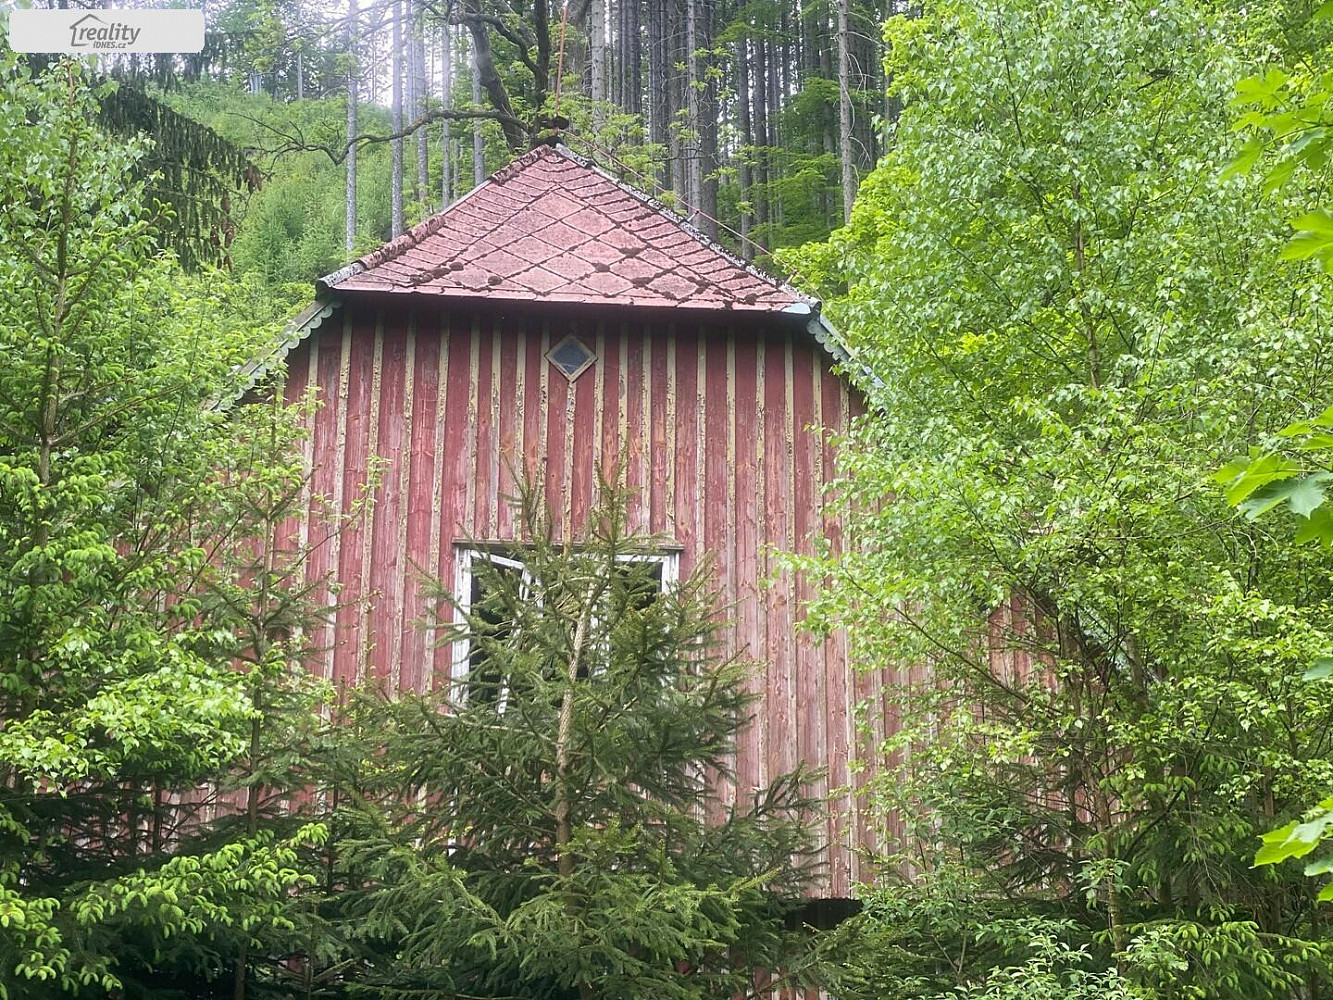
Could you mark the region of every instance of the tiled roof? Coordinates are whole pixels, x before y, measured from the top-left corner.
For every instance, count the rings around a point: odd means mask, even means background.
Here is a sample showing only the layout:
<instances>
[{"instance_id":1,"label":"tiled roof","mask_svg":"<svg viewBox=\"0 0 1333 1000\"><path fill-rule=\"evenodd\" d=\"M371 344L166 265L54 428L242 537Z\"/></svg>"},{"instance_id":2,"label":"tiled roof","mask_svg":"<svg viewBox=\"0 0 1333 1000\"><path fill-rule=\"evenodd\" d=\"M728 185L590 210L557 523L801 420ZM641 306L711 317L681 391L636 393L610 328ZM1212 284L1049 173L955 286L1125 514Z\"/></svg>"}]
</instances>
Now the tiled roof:
<instances>
[{"instance_id":1,"label":"tiled roof","mask_svg":"<svg viewBox=\"0 0 1333 1000\"><path fill-rule=\"evenodd\" d=\"M375 292L523 302L602 304L655 308L781 312L810 317L818 304L732 256L647 196L631 189L562 146L541 145L504 167L463 198L372 253L321 280L320 287L340 293Z\"/></svg>"}]
</instances>

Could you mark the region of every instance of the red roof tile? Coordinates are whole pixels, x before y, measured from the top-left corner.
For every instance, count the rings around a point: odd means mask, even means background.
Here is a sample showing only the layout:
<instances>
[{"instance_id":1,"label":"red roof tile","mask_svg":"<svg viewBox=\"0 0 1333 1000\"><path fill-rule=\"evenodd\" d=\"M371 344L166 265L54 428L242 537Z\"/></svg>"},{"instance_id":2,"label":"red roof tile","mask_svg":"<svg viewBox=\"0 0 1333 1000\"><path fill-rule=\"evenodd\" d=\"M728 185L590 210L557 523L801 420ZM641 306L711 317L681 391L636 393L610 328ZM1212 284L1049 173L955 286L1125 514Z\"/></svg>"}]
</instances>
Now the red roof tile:
<instances>
[{"instance_id":1,"label":"red roof tile","mask_svg":"<svg viewBox=\"0 0 1333 1000\"><path fill-rule=\"evenodd\" d=\"M509 164L452 206L319 283L338 292L389 292L436 296L650 307L812 314L817 304L728 254L663 207L562 147L540 146Z\"/></svg>"}]
</instances>

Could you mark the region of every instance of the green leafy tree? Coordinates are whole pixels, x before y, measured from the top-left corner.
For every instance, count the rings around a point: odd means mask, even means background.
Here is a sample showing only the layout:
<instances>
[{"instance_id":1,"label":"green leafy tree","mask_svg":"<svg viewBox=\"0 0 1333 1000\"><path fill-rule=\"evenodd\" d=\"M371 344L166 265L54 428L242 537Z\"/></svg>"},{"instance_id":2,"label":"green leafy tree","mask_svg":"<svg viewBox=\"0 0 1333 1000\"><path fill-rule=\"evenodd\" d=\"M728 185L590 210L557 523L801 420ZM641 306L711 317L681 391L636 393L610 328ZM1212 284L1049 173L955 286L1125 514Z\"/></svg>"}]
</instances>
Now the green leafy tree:
<instances>
[{"instance_id":1,"label":"green leafy tree","mask_svg":"<svg viewBox=\"0 0 1333 1000\"><path fill-rule=\"evenodd\" d=\"M577 545L555 541L540 489L523 489L518 508L526 541L503 555L476 554L474 601L441 596L459 612L446 634L469 664L467 674L428 693L360 703L348 731L365 741L356 757L370 766L355 783L361 805L342 820L340 892L329 903L358 928L373 957L362 987L386 996L687 997L752 995L759 969L798 984L812 981L815 939L796 920L810 876L811 823L818 806L802 792L810 776L796 771L728 806L717 797L739 729L748 722L747 663L718 653L720 622L704 571L660 589L652 541L627 531L623 496L607 486Z\"/></svg>"},{"instance_id":2,"label":"green leafy tree","mask_svg":"<svg viewBox=\"0 0 1333 1000\"><path fill-rule=\"evenodd\" d=\"M1333 76L1327 70L1332 33L1329 27L1333 6L1325 2L1312 11L1298 7L1278 17L1281 65L1271 65L1263 74L1247 77L1238 84L1233 104L1243 111L1235 126L1249 133L1248 142L1226 171L1234 175L1262 171L1264 187L1270 191L1295 188L1308 202L1321 200L1333 137L1329 132L1328 104L1333 92ZM1325 551L1333 547L1333 514L1326 491L1333 476L1333 408L1282 428L1275 438L1252 448L1249 455L1225 465L1214 478L1226 487L1226 498L1252 521L1273 510L1286 510L1295 520L1294 544L1317 544ZM1333 839L1333 800L1330 796L1296 820L1264 834L1254 860L1256 867L1311 855L1325 839ZM1315 260L1326 273L1333 268L1333 213L1321 204L1290 222L1297 233L1282 250L1283 260ZM1320 656L1303 676L1306 681L1325 681L1333 676L1333 657ZM1333 873L1333 858L1322 858L1306 863L1306 876ZM1325 884L1317 897L1322 901L1333 900L1333 884Z\"/></svg>"},{"instance_id":3,"label":"green leafy tree","mask_svg":"<svg viewBox=\"0 0 1333 1000\"><path fill-rule=\"evenodd\" d=\"M260 654L248 675L233 664L254 642L213 599L226 572L209 561L223 546L262 546L265 539L227 520L241 494L259 495L244 481L255 456L230 427L244 409L222 412L215 404L240 397L239 366L272 331L252 325L267 306L222 277L188 280L171 259L156 254L135 168L144 144L111 140L97 125L98 96L75 63L63 63L38 76L10 58L0 68L0 996L209 995L238 952L285 929L288 894L308 881L298 865L300 845L319 842L319 827L253 825L224 837L206 822L236 806L223 790L231 774L253 773L258 759L250 736L275 685Z\"/></svg>"},{"instance_id":4,"label":"green leafy tree","mask_svg":"<svg viewBox=\"0 0 1333 1000\"><path fill-rule=\"evenodd\" d=\"M827 297L864 370L871 410L843 449L843 494L856 511L845 556L810 566L832 580L814 610L817 623L847 625L862 665L900 669L899 732L880 750L891 763L874 785L877 803L901 822L894 863L912 876L913 936L888 936L861 964L920 962L920 996L1029 962L1037 952L1020 937L976 948L985 919L1055 918L1061 941L1136 988L1172 997L1276 997L1329 988L1326 935L1296 877L1250 866L1253 838L1323 792L1333 699L1300 680L1308 661L1325 645L1330 580L1320 560L1231 517L1208 479L1218 463L1287 423L1282 400L1326 392L1325 308L1316 278L1279 263L1281 204L1263 202L1257 180L1220 176L1234 153L1228 98L1247 43L1238 24L1192 2L1092 5L1031 1L926 4L919 19L890 21L891 72L903 106L895 147L863 187L851 225L828 244L789 258ZM867 941L886 929L870 915Z\"/></svg>"},{"instance_id":5,"label":"green leafy tree","mask_svg":"<svg viewBox=\"0 0 1333 1000\"><path fill-rule=\"evenodd\" d=\"M1326 552L1333 547L1333 509L1327 492L1333 478L1333 407L1311 419L1295 422L1277 433L1284 447L1256 453L1228 464L1217 473L1216 479L1226 486L1226 496L1251 522L1272 511L1285 511L1297 523L1292 540L1295 545L1314 544ZM1256 867L1309 857L1325 840L1333 840L1333 797L1326 797L1302 816L1262 835L1262 845L1253 858ZM1318 656L1303 675L1304 681L1326 683L1333 677L1333 656ZM1303 874L1315 877L1333 872L1333 857L1327 856L1308 861ZM1333 900L1333 883L1326 883L1317 895L1320 901Z\"/></svg>"}]
</instances>

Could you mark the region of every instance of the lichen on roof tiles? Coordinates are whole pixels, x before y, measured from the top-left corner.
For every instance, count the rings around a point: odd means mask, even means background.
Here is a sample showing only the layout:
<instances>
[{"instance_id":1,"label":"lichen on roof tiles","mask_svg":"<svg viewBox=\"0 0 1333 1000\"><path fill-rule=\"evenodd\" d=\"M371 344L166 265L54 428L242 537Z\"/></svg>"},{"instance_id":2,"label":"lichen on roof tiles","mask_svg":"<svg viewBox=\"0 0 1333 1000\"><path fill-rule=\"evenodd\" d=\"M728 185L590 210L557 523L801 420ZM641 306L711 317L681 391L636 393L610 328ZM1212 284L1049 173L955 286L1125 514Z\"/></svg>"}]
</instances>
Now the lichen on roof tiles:
<instances>
[{"instance_id":1,"label":"lichen on roof tiles","mask_svg":"<svg viewBox=\"0 0 1333 1000\"><path fill-rule=\"evenodd\" d=\"M459 201L354 263L321 280L321 286L343 293L391 291L442 297L453 296L527 302L542 301L678 309L732 309L776 313L808 300L735 258L646 195L634 191L563 147L541 145L504 167Z\"/></svg>"}]
</instances>

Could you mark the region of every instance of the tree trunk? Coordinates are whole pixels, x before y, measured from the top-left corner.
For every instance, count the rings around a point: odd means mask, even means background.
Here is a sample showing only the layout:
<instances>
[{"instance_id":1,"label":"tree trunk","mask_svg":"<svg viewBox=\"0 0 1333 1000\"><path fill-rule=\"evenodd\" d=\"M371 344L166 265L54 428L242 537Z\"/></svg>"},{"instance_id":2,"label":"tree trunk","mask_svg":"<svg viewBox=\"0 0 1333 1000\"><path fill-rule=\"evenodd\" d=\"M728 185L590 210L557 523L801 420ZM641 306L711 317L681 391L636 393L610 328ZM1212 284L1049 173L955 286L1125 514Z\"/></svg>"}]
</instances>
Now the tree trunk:
<instances>
[{"instance_id":1,"label":"tree trunk","mask_svg":"<svg viewBox=\"0 0 1333 1000\"><path fill-rule=\"evenodd\" d=\"M781 68L779 64L780 48L776 40L765 40L766 57L769 92L768 109L768 144L770 149L768 169L770 180L781 179L787 161L778 159L780 152L785 151L785 134L782 130L780 116L783 106L783 93L781 83ZM781 187L771 187L770 191L769 208L770 225L775 233L784 223L784 208ZM776 239L775 235L770 241L770 246Z\"/></svg>"},{"instance_id":2,"label":"tree trunk","mask_svg":"<svg viewBox=\"0 0 1333 1000\"><path fill-rule=\"evenodd\" d=\"M347 77L347 141L349 145L346 160L346 205L345 228L345 250L349 255L354 251L357 218L356 201L357 157L354 144L357 130L358 67L356 63L359 13L358 0L349 0L348 19L347 50L350 62Z\"/></svg>"},{"instance_id":3,"label":"tree trunk","mask_svg":"<svg viewBox=\"0 0 1333 1000\"><path fill-rule=\"evenodd\" d=\"M740 148L737 163L738 198L739 208L739 230L741 237L741 255L747 261L753 259L753 245L750 241L752 214L746 205L751 196L750 158L754 141L750 111L750 81L748 57L748 40L743 37L735 42L737 110L739 120Z\"/></svg>"},{"instance_id":4,"label":"tree trunk","mask_svg":"<svg viewBox=\"0 0 1333 1000\"><path fill-rule=\"evenodd\" d=\"M533 30L536 42L536 71L534 75L534 93L533 106L540 111L544 109L551 78L551 43L548 0L533 0ZM510 144L517 151L518 147Z\"/></svg>"},{"instance_id":5,"label":"tree trunk","mask_svg":"<svg viewBox=\"0 0 1333 1000\"><path fill-rule=\"evenodd\" d=\"M561 701L556 742L556 781L557 795L554 807L555 832L558 871L561 877L566 879L574 874L574 858L570 848L573 838L573 790L570 785L570 772L572 764L570 745L573 735L574 704L578 681L582 651L587 640L587 630L591 613L591 593L579 615L566 672L566 685ZM594 995L590 983L579 983L580 1000L591 1000ZM567 912L572 922L578 917L572 897L567 905Z\"/></svg>"},{"instance_id":6,"label":"tree trunk","mask_svg":"<svg viewBox=\"0 0 1333 1000\"><path fill-rule=\"evenodd\" d=\"M642 91L643 87L642 72L641 27L640 13L642 8L639 0L631 0L625 3L626 15L626 82L622 105L628 113L641 115L643 111Z\"/></svg>"},{"instance_id":7,"label":"tree trunk","mask_svg":"<svg viewBox=\"0 0 1333 1000\"><path fill-rule=\"evenodd\" d=\"M839 153L840 157L843 200L843 223L849 222L857 189L856 171L852 155L852 112L849 86L848 13L849 0L838 0L837 18L839 114Z\"/></svg>"},{"instance_id":8,"label":"tree trunk","mask_svg":"<svg viewBox=\"0 0 1333 1000\"><path fill-rule=\"evenodd\" d=\"M657 171L657 182L660 189L665 189L670 181L667 156L669 139L668 124L670 113L670 83L668 78L666 0L647 0L649 7L649 30L648 34L649 54L649 141L659 149L655 160L659 165Z\"/></svg>"},{"instance_id":9,"label":"tree trunk","mask_svg":"<svg viewBox=\"0 0 1333 1000\"><path fill-rule=\"evenodd\" d=\"M415 72L413 91L412 117L414 121L419 121L426 115L429 80L429 68L427 62L422 8L415 1L412 5L412 38L413 60ZM426 202L429 198L429 138L427 129L421 126L416 133L416 191L418 200Z\"/></svg>"},{"instance_id":10,"label":"tree trunk","mask_svg":"<svg viewBox=\"0 0 1333 1000\"><path fill-rule=\"evenodd\" d=\"M473 164L474 186L482 183L486 175L485 169L484 138L481 120L475 120L473 127ZM472 102L480 109L482 94L479 65L480 57L475 32L472 36L473 65L472 82Z\"/></svg>"},{"instance_id":11,"label":"tree trunk","mask_svg":"<svg viewBox=\"0 0 1333 1000\"><path fill-rule=\"evenodd\" d=\"M755 222L761 233L759 241L771 246L771 235L769 231L768 164L769 158L767 120L768 92L765 47L761 37L754 40L754 53L753 120L755 160L753 201L755 206Z\"/></svg>"},{"instance_id":12,"label":"tree trunk","mask_svg":"<svg viewBox=\"0 0 1333 1000\"><path fill-rule=\"evenodd\" d=\"M700 123L697 152L699 226L705 235L712 239L717 239L718 193L718 143L721 112L719 89L717 79L711 71L714 45L714 9L716 0L696 0L696 10L701 47L706 56L703 65Z\"/></svg>"},{"instance_id":13,"label":"tree trunk","mask_svg":"<svg viewBox=\"0 0 1333 1000\"><path fill-rule=\"evenodd\" d=\"M685 201L687 208L686 218L697 227L701 220L699 212L702 200L702 188L700 154L700 140L701 126L699 92L697 85L699 78L697 58L697 0L685 0L685 71L684 80L686 113L686 128L682 138L681 151L685 173Z\"/></svg>"},{"instance_id":14,"label":"tree trunk","mask_svg":"<svg viewBox=\"0 0 1333 1000\"><path fill-rule=\"evenodd\" d=\"M447 117L442 122L442 181L441 186L442 208L447 208L452 201L453 173L451 123ZM441 66L442 72L442 106L445 111L452 109L452 71L453 41L452 32L449 26L445 25L442 32Z\"/></svg>"},{"instance_id":15,"label":"tree trunk","mask_svg":"<svg viewBox=\"0 0 1333 1000\"><path fill-rule=\"evenodd\" d=\"M482 14L480 0L469 0L464 19L473 43L474 101L480 106L480 91L485 91L492 107L501 117L501 126L511 151L519 152L524 144L524 131L518 124L505 85L496 68L490 43L489 28L481 19ZM540 68L543 64L542 41L545 37L545 59L549 61L549 32L541 30L545 17L545 0L536 0L534 19L538 41L538 72L537 98L544 101L546 83L541 77Z\"/></svg>"},{"instance_id":16,"label":"tree trunk","mask_svg":"<svg viewBox=\"0 0 1333 1000\"><path fill-rule=\"evenodd\" d=\"M591 0L590 6L589 29L591 78L590 83L590 94L593 105L593 122L595 128L600 129L605 121L605 103L607 99L607 47L606 42L607 0Z\"/></svg>"},{"instance_id":17,"label":"tree trunk","mask_svg":"<svg viewBox=\"0 0 1333 1000\"><path fill-rule=\"evenodd\" d=\"M391 100L392 161L391 176L391 236L395 238L404 231L404 197L403 193L404 167L404 141L401 134L403 127L403 35L402 28L403 6L402 0L395 0L392 11Z\"/></svg>"},{"instance_id":18,"label":"tree trunk","mask_svg":"<svg viewBox=\"0 0 1333 1000\"><path fill-rule=\"evenodd\" d=\"M402 10L405 20L402 37L403 47L403 107L402 120L395 132L404 129L416 118L418 74L415 43L415 0L403 0ZM419 203L422 195L415 172L409 173L406 158L409 154L409 139L404 135L404 172L405 202Z\"/></svg>"}]
</instances>

